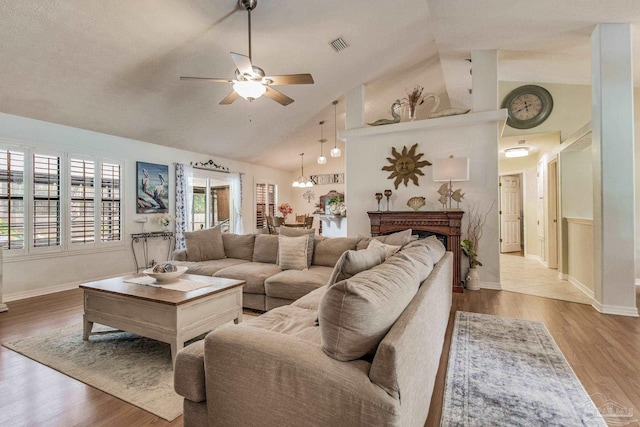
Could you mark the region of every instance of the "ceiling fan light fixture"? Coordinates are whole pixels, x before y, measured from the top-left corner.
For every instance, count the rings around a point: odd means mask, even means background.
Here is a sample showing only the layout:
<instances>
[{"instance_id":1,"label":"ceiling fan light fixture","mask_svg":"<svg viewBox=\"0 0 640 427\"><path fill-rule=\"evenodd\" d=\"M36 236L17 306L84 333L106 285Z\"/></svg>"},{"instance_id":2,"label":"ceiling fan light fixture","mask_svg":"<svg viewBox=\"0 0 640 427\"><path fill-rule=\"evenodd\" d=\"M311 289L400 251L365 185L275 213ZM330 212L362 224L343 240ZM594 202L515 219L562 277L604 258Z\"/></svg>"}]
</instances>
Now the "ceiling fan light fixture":
<instances>
[{"instance_id":1,"label":"ceiling fan light fixture","mask_svg":"<svg viewBox=\"0 0 640 427\"><path fill-rule=\"evenodd\" d=\"M511 158L524 157L528 156L530 150L526 147L516 147L514 148L510 148L506 149L504 153L506 158Z\"/></svg>"},{"instance_id":2,"label":"ceiling fan light fixture","mask_svg":"<svg viewBox=\"0 0 640 427\"><path fill-rule=\"evenodd\" d=\"M255 81L247 80L249 81L234 81L233 88L236 93L245 99L252 101L262 96L267 90L265 86L259 82Z\"/></svg>"}]
</instances>

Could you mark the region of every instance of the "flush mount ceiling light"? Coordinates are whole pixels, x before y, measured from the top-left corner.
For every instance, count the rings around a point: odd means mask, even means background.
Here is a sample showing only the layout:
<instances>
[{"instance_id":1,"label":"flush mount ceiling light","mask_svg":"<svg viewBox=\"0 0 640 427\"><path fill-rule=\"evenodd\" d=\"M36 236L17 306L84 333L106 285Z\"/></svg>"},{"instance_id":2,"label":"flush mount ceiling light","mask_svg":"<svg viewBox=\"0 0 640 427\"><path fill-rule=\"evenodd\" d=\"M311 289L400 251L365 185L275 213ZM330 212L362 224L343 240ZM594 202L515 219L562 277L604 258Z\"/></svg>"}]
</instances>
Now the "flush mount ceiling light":
<instances>
[{"instance_id":1,"label":"flush mount ceiling light","mask_svg":"<svg viewBox=\"0 0 640 427\"><path fill-rule=\"evenodd\" d=\"M510 148L506 149L504 153L506 158L511 158L524 157L528 156L530 150L526 147L516 147L514 148Z\"/></svg>"},{"instance_id":2,"label":"flush mount ceiling light","mask_svg":"<svg viewBox=\"0 0 640 427\"><path fill-rule=\"evenodd\" d=\"M327 141L323 136L323 127L324 121L320 121L319 123L321 131L321 138L319 141L321 145L321 151L320 155L317 159L317 163L320 164L326 164L327 160L323 153L323 146L326 141Z\"/></svg>"},{"instance_id":3,"label":"flush mount ceiling light","mask_svg":"<svg viewBox=\"0 0 640 427\"><path fill-rule=\"evenodd\" d=\"M301 188L306 187L313 187L313 182L304 177L304 170L303 161L304 153L300 153L301 159L301 176L296 180L292 183L292 187L297 187Z\"/></svg>"},{"instance_id":4,"label":"flush mount ceiling light","mask_svg":"<svg viewBox=\"0 0 640 427\"><path fill-rule=\"evenodd\" d=\"M334 148L331 149L330 153L331 157L339 157L341 156L341 152L340 148L337 147L337 106L338 102L337 100L333 102L334 108Z\"/></svg>"}]
</instances>

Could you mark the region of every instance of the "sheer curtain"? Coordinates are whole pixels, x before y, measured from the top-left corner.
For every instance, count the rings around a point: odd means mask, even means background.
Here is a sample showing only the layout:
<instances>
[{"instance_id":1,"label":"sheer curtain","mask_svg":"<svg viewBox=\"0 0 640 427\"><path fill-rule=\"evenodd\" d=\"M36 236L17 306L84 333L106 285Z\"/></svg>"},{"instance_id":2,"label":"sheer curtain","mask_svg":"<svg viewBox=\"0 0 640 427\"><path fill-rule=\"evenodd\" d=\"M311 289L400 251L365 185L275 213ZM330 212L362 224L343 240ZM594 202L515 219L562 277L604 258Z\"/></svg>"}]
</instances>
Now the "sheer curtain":
<instances>
[{"instance_id":1,"label":"sheer curtain","mask_svg":"<svg viewBox=\"0 0 640 427\"><path fill-rule=\"evenodd\" d=\"M192 208L192 196L193 190L192 186L193 168L182 164L176 163L176 172L175 170L176 182L175 194L176 200L176 242L175 246L177 250L186 248L183 232L189 231L189 218Z\"/></svg>"},{"instance_id":2,"label":"sheer curtain","mask_svg":"<svg viewBox=\"0 0 640 427\"><path fill-rule=\"evenodd\" d=\"M243 234L244 232L243 224L242 219L242 177L243 173L230 173L229 175L231 179L233 195L234 223L234 232L237 234Z\"/></svg>"}]
</instances>

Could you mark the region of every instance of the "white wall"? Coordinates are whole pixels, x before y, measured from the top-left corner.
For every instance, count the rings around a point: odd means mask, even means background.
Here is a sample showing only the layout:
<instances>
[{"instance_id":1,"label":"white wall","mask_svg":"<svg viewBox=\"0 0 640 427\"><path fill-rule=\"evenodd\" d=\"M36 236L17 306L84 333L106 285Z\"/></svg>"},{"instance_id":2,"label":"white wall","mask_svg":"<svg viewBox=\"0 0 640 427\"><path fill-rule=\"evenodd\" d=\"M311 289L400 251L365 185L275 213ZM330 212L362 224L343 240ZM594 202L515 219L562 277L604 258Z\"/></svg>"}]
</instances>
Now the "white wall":
<instances>
[{"instance_id":1,"label":"white wall","mask_svg":"<svg viewBox=\"0 0 640 427\"><path fill-rule=\"evenodd\" d=\"M24 144L36 147L44 147L64 152L102 156L124 161L123 192L124 209L123 214L123 232L125 239L122 246L106 252L82 252L14 257L9 252L4 255L4 299L9 300L27 297L70 287L75 284L133 272L135 268L131 248L129 234L140 232L140 224L135 223L135 174L136 160L169 165L169 188L170 212L174 212L175 177L173 162L185 163L209 161L210 157L206 155L118 137L0 113L0 140L5 143ZM256 179L272 181L279 185L281 198L290 199L290 173L273 169L225 159L215 158L216 163L229 167L231 171L244 173L243 182L243 225L247 233L255 231L254 184ZM160 260L166 258L166 246L154 242L150 256ZM146 231L160 230L159 226L148 222Z\"/></svg>"},{"instance_id":2,"label":"white wall","mask_svg":"<svg viewBox=\"0 0 640 427\"><path fill-rule=\"evenodd\" d=\"M431 161L451 155L470 158L470 181L455 184L453 188L462 188L467 202L478 203L482 213L487 212L493 203L484 231L484 235L480 243L479 258L483 264L480 273L482 282L495 287L499 281L498 192L497 137L497 118L501 112L471 113L467 115L397 124L379 127L382 134L367 134L378 131L373 128L355 129L340 134L346 139L347 196L348 204L348 236L370 235L370 224L367 212L378 209L374 194L392 188L391 211L410 211L406 204L409 198L416 196L425 196L427 205L420 210L438 210L442 207L437 200L439 196L437 190L441 184L432 181L432 168L428 165L422 169L424 176L419 177L419 187L410 182L406 188L402 183L397 190L393 186L393 181L386 179L390 172L382 171L382 167L391 164L385 159L391 156L391 146L401 151L404 145L409 149L413 144L418 143L418 153L424 153L422 159ZM494 120L477 121L481 118L490 117ZM463 218L463 231L467 221ZM466 203L460 207L465 210Z\"/></svg>"},{"instance_id":3,"label":"white wall","mask_svg":"<svg viewBox=\"0 0 640 427\"><path fill-rule=\"evenodd\" d=\"M593 220L593 174L591 146L578 151L564 151L561 153L562 207L562 216L567 217L588 219Z\"/></svg>"},{"instance_id":4,"label":"white wall","mask_svg":"<svg viewBox=\"0 0 640 427\"><path fill-rule=\"evenodd\" d=\"M516 129L506 126L502 136L522 135L534 132L539 133L561 131L561 141L563 141L587 123L591 117L591 85L577 85L557 84L533 82L519 82L501 81L499 85L499 98L501 103L511 90L523 85L532 84L538 85L548 90L553 98L554 104L552 112L548 119L540 125L532 129Z\"/></svg>"}]
</instances>

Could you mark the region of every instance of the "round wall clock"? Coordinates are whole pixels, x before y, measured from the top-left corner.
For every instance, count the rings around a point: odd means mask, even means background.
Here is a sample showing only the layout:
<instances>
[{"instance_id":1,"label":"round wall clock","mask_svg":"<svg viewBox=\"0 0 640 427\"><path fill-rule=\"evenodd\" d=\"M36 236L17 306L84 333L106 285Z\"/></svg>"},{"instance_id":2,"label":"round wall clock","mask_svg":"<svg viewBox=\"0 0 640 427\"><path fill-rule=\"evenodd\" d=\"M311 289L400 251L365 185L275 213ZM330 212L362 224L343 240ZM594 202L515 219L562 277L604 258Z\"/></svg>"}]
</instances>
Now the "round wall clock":
<instances>
[{"instance_id":1,"label":"round wall clock","mask_svg":"<svg viewBox=\"0 0 640 427\"><path fill-rule=\"evenodd\" d=\"M502 107L508 110L507 124L513 128L522 129L527 129L535 127L544 122L549 116L553 108L553 100L551 95L545 88L535 85L524 85L513 90L503 99Z\"/></svg>"}]
</instances>

